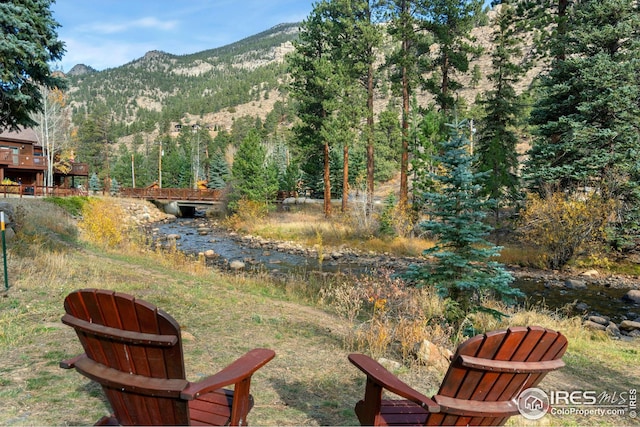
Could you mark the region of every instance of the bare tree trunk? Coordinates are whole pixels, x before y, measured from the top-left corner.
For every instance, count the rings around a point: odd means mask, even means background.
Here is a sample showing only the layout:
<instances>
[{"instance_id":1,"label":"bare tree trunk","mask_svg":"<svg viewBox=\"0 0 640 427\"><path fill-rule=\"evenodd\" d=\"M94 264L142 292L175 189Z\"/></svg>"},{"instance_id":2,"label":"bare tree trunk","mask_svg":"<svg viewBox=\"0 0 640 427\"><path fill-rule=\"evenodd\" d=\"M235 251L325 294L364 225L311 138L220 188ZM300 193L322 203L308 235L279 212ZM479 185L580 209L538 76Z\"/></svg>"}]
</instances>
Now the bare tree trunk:
<instances>
[{"instance_id":1,"label":"bare tree trunk","mask_svg":"<svg viewBox=\"0 0 640 427\"><path fill-rule=\"evenodd\" d=\"M330 167L329 145L327 141L325 141L324 146L324 172L323 176L324 180L324 213L327 218L331 216L331 195L330 172Z\"/></svg>"},{"instance_id":2,"label":"bare tree trunk","mask_svg":"<svg viewBox=\"0 0 640 427\"><path fill-rule=\"evenodd\" d=\"M402 148L400 174L400 182L399 205L402 210L408 204L408 161L409 117L409 110L410 106L409 93L409 85L406 66L402 66L402 96L403 100L402 115ZM403 42L403 50L407 50L408 48L406 39Z\"/></svg>"},{"instance_id":3,"label":"bare tree trunk","mask_svg":"<svg viewBox=\"0 0 640 427\"><path fill-rule=\"evenodd\" d=\"M373 64L369 64L367 87L368 91L367 100L367 209L369 215L373 212L374 184L374 75Z\"/></svg>"},{"instance_id":4,"label":"bare tree trunk","mask_svg":"<svg viewBox=\"0 0 640 427\"><path fill-rule=\"evenodd\" d=\"M341 210L343 213L347 211L348 207L347 202L348 204L349 190L349 182L348 178L349 170L349 166L348 162L349 158L349 147L347 143L345 143L343 149L343 184L342 205Z\"/></svg>"}]
</instances>

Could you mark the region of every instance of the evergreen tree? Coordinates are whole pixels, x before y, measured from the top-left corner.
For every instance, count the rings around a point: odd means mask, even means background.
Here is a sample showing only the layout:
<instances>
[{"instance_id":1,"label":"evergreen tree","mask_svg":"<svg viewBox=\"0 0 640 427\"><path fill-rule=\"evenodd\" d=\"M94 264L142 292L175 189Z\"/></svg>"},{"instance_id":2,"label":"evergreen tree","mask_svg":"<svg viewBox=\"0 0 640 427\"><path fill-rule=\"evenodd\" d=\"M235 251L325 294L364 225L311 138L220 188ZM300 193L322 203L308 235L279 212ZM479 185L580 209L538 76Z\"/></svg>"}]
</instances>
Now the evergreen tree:
<instances>
[{"instance_id":1,"label":"evergreen tree","mask_svg":"<svg viewBox=\"0 0 640 427\"><path fill-rule=\"evenodd\" d=\"M64 43L58 39L56 30L59 25L54 19L51 12L52 0L13 0L9 2L0 2L0 70L0 130L5 129L17 130L18 126L31 127L37 124L31 117L31 113L42 111L43 103L40 85L50 89L64 88L66 84L62 78L53 76L48 63L61 59L64 53Z\"/></svg>"},{"instance_id":2,"label":"evergreen tree","mask_svg":"<svg viewBox=\"0 0 640 427\"><path fill-rule=\"evenodd\" d=\"M100 178L109 177L110 157L111 146L115 141L112 124L106 105L102 105L100 108L96 108L92 113L81 121L78 127L77 137L78 143L78 160L89 164L90 169L97 172Z\"/></svg>"},{"instance_id":3,"label":"evergreen tree","mask_svg":"<svg viewBox=\"0 0 640 427\"><path fill-rule=\"evenodd\" d=\"M392 0L387 3L388 11L391 18L388 30L390 35L400 44L400 48L391 54L386 60L386 66L391 68L392 72L390 77L393 83L392 87L396 93L402 93L402 120L399 203L402 207L408 203L408 183L410 140L410 114L411 99L415 96L415 92L418 87L424 85L423 75L429 67L429 56L432 37L428 34L422 31L421 22L426 19L426 3L421 0Z\"/></svg>"},{"instance_id":4,"label":"evergreen tree","mask_svg":"<svg viewBox=\"0 0 640 427\"><path fill-rule=\"evenodd\" d=\"M450 139L442 143L442 154L436 157L442 169L441 173L418 178L435 181L440 191L426 193L423 198L430 201L426 212L430 220L420 223L422 229L430 233L438 239L435 246L422 252L425 256L433 257L433 261L426 261L422 264L414 265L405 275L418 286L433 286L441 297L446 298L450 304L449 318L457 327L470 312L488 310L481 305L485 296L492 296L507 302L513 302L514 298L521 295L520 290L510 287L513 277L497 262L492 259L498 255L501 248L493 245L485 239L492 227L483 222L491 202L480 195L481 187L478 183L487 173L473 173L474 156L470 154L468 138L463 134L468 125L464 122L451 125L451 134Z\"/></svg>"},{"instance_id":5,"label":"evergreen tree","mask_svg":"<svg viewBox=\"0 0 640 427\"><path fill-rule=\"evenodd\" d=\"M112 184L114 180L126 187L131 187L133 183L132 170L132 162L131 158L132 154L125 143L123 143L118 146L117 158L116 156L110 169L111 170Z\"/></svg>"},{"instance_id":6,"label":"evergreen tree","mask_svg":"<svg viewBox=\"0 0 640 427\"><path fill-rule=\"evenodd\" d=\"M236 201L243 198L249 200L267 204L275 198L278 190L277 167L271 162L267 162L266 154L266 150L259 137L258 132L254 130L247 135L241 144L235 156L232 168L233 186L232 200Z\"/></svg>"},{"instance_id":7,"label":"evergreen tree","mask_svg":"<svg viewBox=\"0 0 640 427\"><path fill-rule=\"evenodd\" d=\"M109 190L111 195L113 196L117 194L120 190L120 185L116 179L112 177L111 182L110 188Z\"/></svg>"},{"instance_id":8,"label":"evergreen tree","mask_svg":"<svg viewBox=\"0 0 640 427\"><path fill-rule=\"evenodd\" d=\"M530 153L526 171L531 187L542 192L545 186L552 185L565 192L582 191L584 187L592 188L605 198L617 201L619 205L618 217L622 226L615 233L615 245L623 245L626 240L635 240L640 233L640 169L637 163L640 127L640 14L638 2L633 0L587 0L572 5L567 14L566 31L562 53L554 59L551 70L540 79L539 95L532 112L532 122L536 127L536 137Z\"/></svg>"},{"instance_id":9,"label":"evergreen tree","mask_svg":"<svg viewBox=\"0 0 640 427\"><path fill-rule=\"evenodd\" d=\"M465 74L469 72L469 65L471 57L479 54L483 50L475 44L471 32L482 15L483 0L435 0L428 3L426 14L429 18L423 22L423 27L434 36L434 41L438 48L434 61L435 71L427 82L427 88L436 97L436 102L442 111L446 113L453 111L456 100L455 93L464 86L456 76L460 74Z\"/></svg>"},{"instance_id":10,"label":"evergreen tree","mask_svg":"<svg viewBox=\"0 0 640 427\"><path fill-rule=\"evenodd\" d=\"M377 0L334 0L333 2L339 4L342 10L342 14L334 18L335 29L332 33L337 54L335 60L341 62L348 76L366 92L366 106L361 109L365 111L366 121L364 132L366 141L367 173L367 212L373 212L374 182L375 178L374 111L375 66L377 51L381 44L382 39L378 23L378 16L381 11L381 2ZM348 177L348 152L345 147L344 156L344 176L343 185L347 185ZM346 97L346 106L352 105L354 97ZM343 194L343 212L346 205L346 194Z\"/></svg>"},{"instance_id":11,"label":"evergreen tree","mask_svg":"<svg viewBox=\"0 0 640 427\"><path fill-rule=\"evenodd\" d=\"M190 157L189 147L179 143L168 135L161 136L164 154L162 157L162 184L163 188L190 188L192 183L191 155Z\"/></svg>"},{"instance_id":12,"label":"evergreen tree","mask_svg":"<svg viewBox=\"0 0 640 427\"><path fill-rule=\"evenodd\" d=\"M487 92L486 98L483 102L487 114L480 122L478 137L479 170L490 172L484 184L485 193L496 202L494 210L497 223L499 220L499 212L502 204L519 199L518 154L516 148L518 138L515 131L522 109L520 99L517 95L514 87L526 71L526 67L518 62L522 56L522 35L515 23L515 8L508 3L503 3L494 20L494 25L492 61L493 70L489 77L494 89Z\"/></svg>"},{"instance_id":13,"label":"evergreen tree","mask_svg":"<svg viewBox=\"0 0 640 427\"><path fill-rule=\"evenodd\" d=\"M207 187L211 189L223 189L226 187L226 183L230 175L229 167L222 153L218 152L213 157L209 167L209 173Z\"/></svg>"},{"instance_id":14,"label":"evergreen tree","mask_svg":"<svg viewBox=\"0 0 640 427\"><path fill-rule=\"evenodd\" d=\"M395 175L399 168L402 148L402 131L397 112L390 108L380 112L376 128L376 149L376 164L375 177L377 181L385 182L391 179Z\"/></svg>"},{"instance_id":15,"label":"evergreen tree","mask_svg":"<svg viewBox=\"0 0 640 427\"><path fill-rule=\"evenodd\" d=\"M89 187L89 190L95 193L101 191L102 187L98 176L94 171L91 176L88 183Z\"/></svg>"},{"instance_id":16,"label":"evergreen tree","mask_svg":"<svg viewBox=\"0 0 640 427\"><path fill-rule=\"evenodd\" d=\"M326 24L325 10L327 6L327 0L315 4L314 8L308 18L302 23L298 39L294 44L295 50L288 58L289 69L292 77L291 92L292 97L297 101L298 113L300 121L294 128L295 140L303 151L306 161L302 168L306 175L312 178L317 175L317 171L321 166L323 183L324 201L324 212L327 217L331 215L330 149L331 141L327 140L324 130L329 124L330 117L333 113L329 108L336 95L336 70L330 54L330 47L326 41L329 37ZM312 181L309 186L315 186Z\"/></svg>"}]
</instances>

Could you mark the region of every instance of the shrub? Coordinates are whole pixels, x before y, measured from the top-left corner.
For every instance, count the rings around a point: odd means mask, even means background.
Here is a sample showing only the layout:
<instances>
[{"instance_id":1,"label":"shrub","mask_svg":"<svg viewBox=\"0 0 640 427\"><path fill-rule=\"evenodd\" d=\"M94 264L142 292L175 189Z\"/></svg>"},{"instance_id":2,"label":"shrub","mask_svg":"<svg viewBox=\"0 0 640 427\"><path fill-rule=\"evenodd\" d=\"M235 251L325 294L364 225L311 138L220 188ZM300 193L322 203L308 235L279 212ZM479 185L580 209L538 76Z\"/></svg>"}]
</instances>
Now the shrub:
<instances>
[{"instance_id":1,"label":"shrub","mask_svg":"<svg viewBox=\"0 0 640 427\"><path fill-rule=\"evenodd\" d=\"M123 243L126 232L123 228L123 218L125 218L125 213L121 207L105 200L97 199L91 199L83 206L82 213L83 219L79 222L79 227L84 233L87 240L92 243L102 247L109 248L116 247Z\"/></svg>"},{"instance_id":2,"label":"shrub","mask_svg":"<svg viewBox=\"0 0 640 427\"><path fill-rule=\"evenodd\" d=\"M266 217L269 211L269 206L264 203L243 198L236 202L236 206L235 213L227 218L224 222L224 225L235 230L239 230L244 225L254 224L256 220L263 219Z\"/></svg>"},{"instance_id":3,"label":"shrub","mask_svg":"<svg viewBox=\"0 0 640 427\"><path fill-rule=\"evenodd\" d=\"M436 295L430 289L419 289L407 286L400 278L393 276L389 270L379 270L373 275L366 275L355 277L347 277L343 280L326 285L320 291L320 302L329 306L339 315L348 320L351 328L345 343L349 350L365 351L376 357L385 355L401 357L404 362L411 362L415 345L426 339L439 343L449 342L450 332L442 328L443 310L444 306Z\"/></svg>"},{"instance_id":4,"label":"shrub","mask_svg":"<svg viewBox=\"0 0 640 427\"><path fill-rule=\"evenodd\" d=\"M580 249L591 250L606 238L606 227L609 222L610 213L614 210L615 203L609 200L604 200L596 194L580 199L557 192L542 198L536 194L528 196L525 208L521 214L521 228L522 238L524 242L535 245L544 251L543 258L548 268L555 269L561 269L577 254Z\"/></svg>"}]
</instances>

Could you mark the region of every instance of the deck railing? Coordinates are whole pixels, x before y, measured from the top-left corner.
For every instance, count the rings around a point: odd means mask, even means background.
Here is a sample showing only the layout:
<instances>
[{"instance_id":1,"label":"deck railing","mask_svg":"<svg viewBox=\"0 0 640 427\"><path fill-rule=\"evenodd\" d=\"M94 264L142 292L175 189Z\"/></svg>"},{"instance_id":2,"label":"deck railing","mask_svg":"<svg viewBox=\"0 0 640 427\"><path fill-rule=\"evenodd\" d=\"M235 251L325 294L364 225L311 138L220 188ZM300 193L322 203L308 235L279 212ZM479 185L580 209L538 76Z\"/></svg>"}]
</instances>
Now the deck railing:
<instances>
[{"instance_id":1,"label":"deck railing","mask_svg":"<svg viewBox=\"0 0 640 427\"><path fill-rule=\"evenodd\" d=\"M0 150L0 164L9 165L13 167L22 168L42 169L42 170L46 169L46 158L42 156L27 155L15 154L10 151L6 150Z\"/></svg>"},{"instance_id":2,"label":"deck railing","mask_svg":"<svg viewBox=\"0 0 640 427\"><path fill-rule=\"evenodd\" d=\"M76 188L71 188L49 187L32 185L16 184L0 184L0 197L6 198L9 197L36 196L57 196L61 197L70 196L86 196L88 191Z\"/></svg>"}]
</instances>

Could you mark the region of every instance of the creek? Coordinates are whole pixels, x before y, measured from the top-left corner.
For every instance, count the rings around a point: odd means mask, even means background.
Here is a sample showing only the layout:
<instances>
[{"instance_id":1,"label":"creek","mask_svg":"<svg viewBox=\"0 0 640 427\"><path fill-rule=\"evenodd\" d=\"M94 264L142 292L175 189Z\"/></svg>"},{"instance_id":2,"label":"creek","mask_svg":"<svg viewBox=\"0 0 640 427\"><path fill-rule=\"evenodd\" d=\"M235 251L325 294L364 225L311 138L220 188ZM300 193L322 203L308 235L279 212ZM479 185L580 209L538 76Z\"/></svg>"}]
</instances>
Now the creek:
<instances>
[{"instance_id":1,"label":"creek","mask_svg":"<svg viewBox=\"0 0 640 427\"><path fill-rule=\"evenodd\" d=\"M317 254L310 254L302 249L294 250L290 247L280 247L276 244L266 248L240 236L209 226L205 219L178 219L174 221L154 224L153 241L166 242L167 235L181 236L175 240L178 249L188 254L196 254L211 250L216 253L215 258L206 260L211 266L227 267L234 261L241 261L245 266L245 270L256 271L266 271L274 275L285 275L298 274L303 276L312 272L354 274L352 275L370 274L377 268L384 267L399 271L408 264L394 259L384 261L379 257L355 256L336 256L326 255L324 261L320 262ZM617 323L627 318L634 319L640 315L640 307L622 298L628 290L623 287L589 283L577 289L571 289L564 285L562 280L552 280L516 275L516 279L512 285L521 289L527 297L519 303L525 306L541 305L550 310L556 310L569 315L595 314L609 317L613 321ZM206 226L206 234L200 231Z\"/></svg>"}]
</instances>

